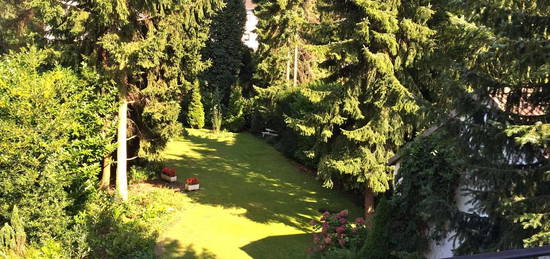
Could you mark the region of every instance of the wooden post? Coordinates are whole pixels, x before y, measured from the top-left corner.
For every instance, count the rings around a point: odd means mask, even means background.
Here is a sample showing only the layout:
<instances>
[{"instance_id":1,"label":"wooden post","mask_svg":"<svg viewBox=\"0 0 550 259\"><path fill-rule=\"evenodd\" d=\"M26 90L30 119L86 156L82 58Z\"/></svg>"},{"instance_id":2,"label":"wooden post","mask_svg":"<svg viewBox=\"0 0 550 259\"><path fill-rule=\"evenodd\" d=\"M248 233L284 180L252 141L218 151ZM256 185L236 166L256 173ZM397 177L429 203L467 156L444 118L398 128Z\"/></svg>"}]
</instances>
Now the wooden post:
<instances>
[{"instance_id":1,"label":"wooden post","mask_svg":"<svg viewBox=\"0 0 550 259\"><path fill-rule=\"evenodd\" d=\"M100 183L100 189L108 189L110 184L111 168L111 162L112 158L111 154L107 154L103 159L102 166L102 175Z\"/></svg>"},{"instance_id":2,"label":"wooden post","mask_svg":"<svg viewBox=\"0 0 550 259\"><path fill-rule=\"evenodd\" d=\"M286 82L289 82L290 80L290 69L291 55L289 51L287 56L286 71Z\"/></svg>"},{"instance_id":3,"label":"wooden post","mask_svg":"<svg viewBox=\"0 0 550 259\"><path fill-rule=\"evenodd\" d=\"M296 43L294 51L294 71L293 86L296 87L297 83L298 65L298 47L297 43Z\"/></svg>"}]
</instances>

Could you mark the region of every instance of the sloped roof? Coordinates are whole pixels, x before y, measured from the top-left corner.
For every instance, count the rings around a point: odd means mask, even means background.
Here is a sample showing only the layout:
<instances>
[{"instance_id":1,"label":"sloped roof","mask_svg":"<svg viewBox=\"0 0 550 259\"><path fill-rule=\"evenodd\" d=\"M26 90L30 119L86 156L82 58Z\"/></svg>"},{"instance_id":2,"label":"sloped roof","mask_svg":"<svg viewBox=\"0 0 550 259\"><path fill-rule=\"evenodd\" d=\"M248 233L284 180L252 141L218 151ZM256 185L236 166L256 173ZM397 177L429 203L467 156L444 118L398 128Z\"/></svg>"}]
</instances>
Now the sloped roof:
<instances>
[{"instance_id":1,"label":"sloped roof","mask_svg":"<svg viewBox=\"0 0 550 259\"><path fill-rule=\"evenodd\" d=\"M548 112L544 104L535 105L528 101L528 100L533 92L533 89L524 89L520 99L515 105L510 108L509 112L516 115L523 116L532 117L548 115ZM509 100L512 96L510 88L506 87L501 91L497 93L491 94L490 98L494 102L490 105L494 105L502 111L506 111L507 107L506 107ZM420 136L426 136L430 135L437 130L442 127L444 123L443 124L435 125L424 131ZM403 154L398 154L388 159L387 165L394 165L399 162ZM450 115L447 120L448 120L457 116L457 112L452 111ZM550 157L550 149L547 153L546 157Z\"/></svg>"},{"instance_id":2,"label":"sloped roof","mask_svg":"<svg viewBox=\"0 0 550 259\"><path fill-rule=\"evenodd\" d=\"M528 101L528 100L533 92L533 89L524 89L520 99L515 101L518 103L510 108L509 112L521 116L542 116L547 114L546 107L543 105L535 105ZM507 87L501 91L492 95L491 97L497 107L502 110L506 111L508 102L511 97L511 89Z\"/></svg>"}]
</instances>

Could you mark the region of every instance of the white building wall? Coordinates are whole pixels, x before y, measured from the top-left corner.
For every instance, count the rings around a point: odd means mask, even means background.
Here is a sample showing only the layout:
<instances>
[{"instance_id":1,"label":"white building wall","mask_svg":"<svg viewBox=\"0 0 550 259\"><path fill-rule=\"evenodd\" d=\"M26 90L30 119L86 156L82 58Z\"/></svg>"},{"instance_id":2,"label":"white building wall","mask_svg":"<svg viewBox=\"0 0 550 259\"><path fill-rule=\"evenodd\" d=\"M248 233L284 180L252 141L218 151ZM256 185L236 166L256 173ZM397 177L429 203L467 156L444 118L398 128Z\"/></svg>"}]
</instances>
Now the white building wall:
<instances>
[{"instance_id":1,"label":"white building wall","mask_svg":"<svg viewBox=\"0 0 550 259\"><path fill-rule=\"evenodd\" d=\"M247 14L246 18L245 31L242 38L243 43L247 46L255 51L258 49L259 43L257 40L258 35L253 31L255 30L258 23L258 18L254 15L253 8L247 8Z\"/></svg>"},{"instance_id":2,"label":"white building wall","mask_svg":"<svg viewBox=\"0 0 550 259\"><path fill-rule=\"evenodd\" d=\"M456 248L459 244L454 241L453 236L457 233L453 231L448 233L447 237L438 244L437 242L431 240L429 247L429 251L424 255L429 259L436 259L450 257L454 256L452 250ZM461 189L464 187L459 185L457 191L455 195L455 203L458 209L459 210L465 212L474 212L475 210L472 204L468 203L473 197Z\"/></svg>"}]
</instances>

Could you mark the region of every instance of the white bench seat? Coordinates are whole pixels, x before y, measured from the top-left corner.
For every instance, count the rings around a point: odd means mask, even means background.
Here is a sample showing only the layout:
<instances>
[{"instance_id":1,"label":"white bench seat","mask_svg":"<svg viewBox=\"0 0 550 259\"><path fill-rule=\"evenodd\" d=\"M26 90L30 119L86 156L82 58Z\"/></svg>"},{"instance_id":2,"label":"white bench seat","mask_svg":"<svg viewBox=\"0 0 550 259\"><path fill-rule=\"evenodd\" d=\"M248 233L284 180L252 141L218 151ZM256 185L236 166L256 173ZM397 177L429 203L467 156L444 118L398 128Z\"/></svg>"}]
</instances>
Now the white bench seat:
<instances>
[{"instance_id":1,"label":"white bench seat","mask_svg":"<svg viewBox=\"0 0 550 259\"><path fill-rule=\"evenodd\" d=\"M260 133L262 133L262 137L265 137L266 135L269 136L278 136L278 134L272 132L266 131L262 132Z\"/></svg>"}]
</instances>

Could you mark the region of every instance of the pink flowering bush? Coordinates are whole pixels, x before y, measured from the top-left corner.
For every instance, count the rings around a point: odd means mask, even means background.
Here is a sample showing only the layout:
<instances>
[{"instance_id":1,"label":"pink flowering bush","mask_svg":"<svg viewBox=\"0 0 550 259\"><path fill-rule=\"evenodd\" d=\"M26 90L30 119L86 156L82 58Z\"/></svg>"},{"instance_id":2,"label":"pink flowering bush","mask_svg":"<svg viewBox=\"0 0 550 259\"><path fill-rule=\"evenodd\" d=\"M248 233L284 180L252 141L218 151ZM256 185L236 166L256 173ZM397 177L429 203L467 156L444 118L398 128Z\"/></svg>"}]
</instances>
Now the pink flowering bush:
<instances>
[{"instance_id":1,"label":"pink flowering bush","mask_svg":"<svg viewBox=\"0 0 550 259\"><path fill-rule=\"evenodd\" d=\"M314 220L310 222L315 230L320 232L313 234L313 248L308 249L308 253L314 257L325 257L330 254L337 253L341 250L347 250L347 252L357 252L364 244L367 234L367 230L364 218L357 218L351 222L348 218L348 210L343 210L333 215L328 212L324 212L319 222Z\"/></svg>"}]
</instances>

